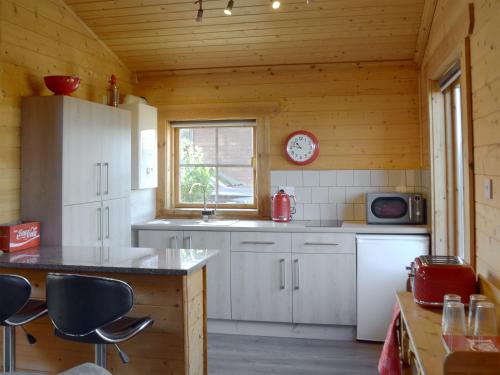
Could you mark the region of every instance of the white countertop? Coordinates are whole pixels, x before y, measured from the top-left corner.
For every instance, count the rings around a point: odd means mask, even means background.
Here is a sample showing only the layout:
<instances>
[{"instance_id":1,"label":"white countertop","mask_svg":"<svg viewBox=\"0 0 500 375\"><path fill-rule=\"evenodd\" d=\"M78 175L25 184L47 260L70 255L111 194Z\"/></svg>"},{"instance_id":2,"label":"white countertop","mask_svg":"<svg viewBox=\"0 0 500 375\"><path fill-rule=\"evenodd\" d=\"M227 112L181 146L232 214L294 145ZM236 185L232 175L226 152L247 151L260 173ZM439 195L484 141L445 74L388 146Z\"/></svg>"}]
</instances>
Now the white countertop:
<instances>
[{"instance_id":1,"label":"white countertop","mask_svg":"<svg viewBox=\"0 0 500 375\"><path fill-rule=\"evenodd\" d=\"M234 232L238 231L245 232L251 231L274 232L303 232L322 233L326 232L376 234L425 234L430 233L430 227L426 225L379 225L354 222L343 222L340 227L332 227L326 226L318 227L305 226L309 223L300 221L287 223L279 223L268 220L217 220L207 223L194 219L157 219L150 221L132 225L132 230L186 230L209 231L230 231Z\"/></svg>"}]
</instances>

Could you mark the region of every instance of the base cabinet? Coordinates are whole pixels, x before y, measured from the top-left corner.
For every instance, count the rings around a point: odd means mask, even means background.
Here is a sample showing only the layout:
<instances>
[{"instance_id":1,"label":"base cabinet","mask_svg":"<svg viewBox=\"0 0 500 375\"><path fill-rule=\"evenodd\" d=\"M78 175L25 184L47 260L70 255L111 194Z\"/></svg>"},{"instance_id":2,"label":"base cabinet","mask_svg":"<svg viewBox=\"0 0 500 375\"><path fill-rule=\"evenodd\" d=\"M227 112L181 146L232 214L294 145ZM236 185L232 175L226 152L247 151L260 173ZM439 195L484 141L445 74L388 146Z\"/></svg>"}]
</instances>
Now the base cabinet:
<instances>
[{"instance_id":1,"label":"base cabinet","mask_svg":"<svg viewBox=\"0 0 500 375\"><path fill-rule=\"evenodd\" d=\"M356 307L356 259L355 254L293 254L292 264L294 285L293 296L293 322L306 324L355 325Z\"/></svg>"},{"instance_id":2,"label":"base cabinet","mask_svg":"<svg viewBox=\"0 0 500 375\"><path fill-rule=\"evenodd\" d=\"M215 249L220 251L220 254L207 265L207 317L213 319L231 319L231 282L230 277L231 269L230 232L198 231L155 231L141 230L138 234L138 245L141 247L164 248L172 248L177 249L184 248Z\"/></svg>"},{"instance_id":3,"label":"base cabinet","mask_svg":"<svg viewBox=\"0 0 500 375\"><path fill-rule=\"evenodd\" d=\"M291 253L263 253L233 252L231 260L231 285L232 319L237 320L279 322L292 322L292 294L290 273Z\"/></svg>"}]
</instances>

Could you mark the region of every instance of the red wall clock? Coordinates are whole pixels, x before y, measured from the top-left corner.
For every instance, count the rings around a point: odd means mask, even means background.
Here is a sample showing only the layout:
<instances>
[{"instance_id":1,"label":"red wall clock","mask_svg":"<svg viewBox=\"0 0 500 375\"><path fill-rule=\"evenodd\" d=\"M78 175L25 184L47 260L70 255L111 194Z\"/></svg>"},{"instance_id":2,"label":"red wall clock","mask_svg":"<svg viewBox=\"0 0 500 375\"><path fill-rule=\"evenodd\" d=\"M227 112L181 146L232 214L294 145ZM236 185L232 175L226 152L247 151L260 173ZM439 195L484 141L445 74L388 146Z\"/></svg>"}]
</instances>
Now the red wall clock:
<instances>
[{"instance_id":1,"label":"red wall clock","mask_svg":"<svg viewBox=\"0 0 500 375\"><path fill-rule=\"evenodd\" d=\"M291 162L298 165L305 165L313 162L319 156L319 142L315 135L307 131L301 130L292 133L285 139L285 157Z\"/></svg>"}]
</instances>

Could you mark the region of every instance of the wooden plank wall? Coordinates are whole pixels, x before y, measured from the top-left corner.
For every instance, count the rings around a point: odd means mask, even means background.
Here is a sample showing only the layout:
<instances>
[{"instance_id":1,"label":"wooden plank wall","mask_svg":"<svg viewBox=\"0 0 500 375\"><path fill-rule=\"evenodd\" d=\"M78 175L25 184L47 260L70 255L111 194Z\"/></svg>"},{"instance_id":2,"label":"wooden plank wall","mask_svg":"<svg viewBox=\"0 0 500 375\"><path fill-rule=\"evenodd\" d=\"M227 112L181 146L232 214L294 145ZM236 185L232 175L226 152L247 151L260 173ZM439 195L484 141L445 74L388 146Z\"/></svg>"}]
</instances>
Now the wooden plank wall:
<instances>
[{"instance_id":1,"label":"wooden plank wall","mask_svg":"<svg viewBox=\"0 0 500 375\"><path fill-rule=\"evenodd\" d=\"M470 2L474 5L474 29L470 38L472 105L473 135L474 141L475 207L476 262L478 271L498 288L500 287L500 72L498 68L500 61L500 1L496 0L439 0L426 54L430 57L435 46L443 41L452 48L454 35L462 39L468 25L464 24L467 20L463 16ZM488 178L493 180L493 200L485 199L483 193L483 181ZM427 110L427 93L422 91L422 116L424 123L428 123ZM461 17L463 21L456 23ZM420 76L425 80L425 75Z\"/></svg>"},{"instance_id":2,"label":"wooden plank wall","mask_svg":"<svg viewBox=\"0 0 500 375\"><path fill-rule=\"evenodd\" d=\"M74 96L98 102L102 102L102 96L106 94L107 80L112 72L121 79L121 92L131 92L131 73L119 59L102 44L94 35L69 9L62 0L0 0L0 144L0 223L19 220L20 204L20 100L22 96L51 94L43 84L43 76L54 74L75 74L81 77L82 83Z\"/></svg>"},{"instance_id":3,"label":"wooden plank wall","mask_svg":"<svg viewBox=\"0 0 500 375\"><path fill-rule=\"evenodd\" d=\"M222 108L233 116L238 115L249 117L252 107L275 106L276 110L270 116L270 169L297 169L283 157L282 144L286 135L295 130L308 129L320 138L321 152L317 161L304 168L311 169L416 169L420 167L420 136L418 107L417 70L413 62L383 62L378 63L342 63L309 65L177 71L139 74L139 83L134 86L134 93L146 97L152 105L159 107L160 111L173 114L171 120L176 120L175 112L183 119L200 117L200 113L207 113L206 108Z\"/></svg>"}]
</instances>

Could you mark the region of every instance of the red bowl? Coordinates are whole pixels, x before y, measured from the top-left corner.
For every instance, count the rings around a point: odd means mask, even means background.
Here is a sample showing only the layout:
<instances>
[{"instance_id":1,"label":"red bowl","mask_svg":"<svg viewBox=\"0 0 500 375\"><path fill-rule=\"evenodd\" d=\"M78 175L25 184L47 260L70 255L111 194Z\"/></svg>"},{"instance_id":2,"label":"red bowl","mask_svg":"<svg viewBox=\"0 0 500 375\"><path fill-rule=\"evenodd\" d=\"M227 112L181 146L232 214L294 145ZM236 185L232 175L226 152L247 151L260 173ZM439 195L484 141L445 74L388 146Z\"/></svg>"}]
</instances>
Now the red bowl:
<instances>
[{"instance_id":1,"label":"red bowl","mask_svg":"<svg viewBox=\"0 0 500 375\"><path fill-rule=\"evenodd\" d=\"M80 82L80 78L75 76L61 76L56 75L52 76L45 76L44 79L45 84L49 90L50 90L56 95L69 95L76 90L79 86Z\"/></svg>"}]
</instances>

